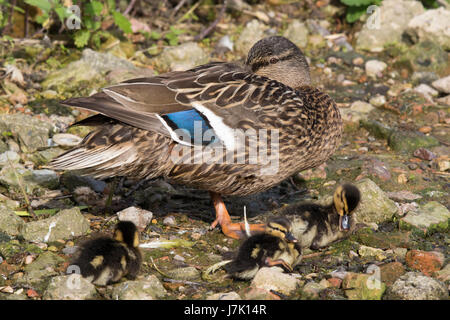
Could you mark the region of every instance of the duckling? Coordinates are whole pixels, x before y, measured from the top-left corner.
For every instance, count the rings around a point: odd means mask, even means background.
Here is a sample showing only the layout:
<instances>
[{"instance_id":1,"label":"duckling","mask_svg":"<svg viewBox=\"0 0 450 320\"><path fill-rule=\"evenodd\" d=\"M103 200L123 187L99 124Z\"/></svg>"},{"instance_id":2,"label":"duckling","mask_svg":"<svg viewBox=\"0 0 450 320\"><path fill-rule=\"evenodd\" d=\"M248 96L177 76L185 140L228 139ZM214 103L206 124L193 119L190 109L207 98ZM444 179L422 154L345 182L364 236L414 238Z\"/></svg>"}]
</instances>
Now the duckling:
<instances>
[{"instance_id":1,"label":"duckling","mask_svg":"<svg viewBox=\"0 0 450 320\"><path fill-rule=\"evenodd\" d=\"M357 187L352 184L346 183L341 185L335 190L333 198L333 203L325 206L312 203L299 203L285 208L281 213L292 220L293 234L298 240L299 245L303 248L309 248L316 250L327 246L333 242L344 238L349 235L349 231L354 231L356 224L356 220L351 215L358 205L360 201L360 193Z\"/></svg>"},{"instance_id":2,"label":"duckling","mask_svg":"<svg viewBox=\"0 0 450 320\"><path fill-rule=\"evenodd\" d=\"M121 221L116 225L113 238L105 237L100 237L86 241L81 247L78 256L71 264L79 267L82 275L94 284L103 286L117 282L124 276L130 279L134 279L139 272L142 260L141 254L138 248L139 244L139 234L135 225L129 221Z\"/></svg>"},{"instance_id":3,"label":"duckling","mask_svg":"<svg viewBox=\"0 0 450 320\"><path fill-rule=\"evenodd\" d=\"M292 272L294 267L300 262L301 256L301 249L298 245L297 240L291 233L292 228L291 223L286 217L272 217L268 222L264 232L257 234L251 236L243 242L238 251L236 258L225 265L224 268L230 276L237 279L246 280L252 279L260 268L266 266L279 266L288 272Z\"/></svg>"}]
</instances>

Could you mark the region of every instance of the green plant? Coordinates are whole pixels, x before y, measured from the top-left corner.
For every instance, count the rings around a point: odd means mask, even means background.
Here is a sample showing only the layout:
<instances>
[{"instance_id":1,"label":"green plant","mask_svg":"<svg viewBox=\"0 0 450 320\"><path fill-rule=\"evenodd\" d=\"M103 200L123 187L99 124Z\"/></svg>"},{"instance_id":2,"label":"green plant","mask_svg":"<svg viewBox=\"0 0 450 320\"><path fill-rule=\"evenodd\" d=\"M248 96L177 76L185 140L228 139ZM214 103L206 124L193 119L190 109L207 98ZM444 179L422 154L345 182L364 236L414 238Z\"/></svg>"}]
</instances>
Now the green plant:
<instances>
[{"instance_id":1,"label":"green plant","mask_svg":"<svg viewBox=\"0 0 450 320\"><path fill-rule=\"evenodd\" d=\"M166 33L165 38L168 42L170 46L174 46L178 44L179 39L177 37L185 32L185 30L176 29L175 27L171 26L169 31L170 32Z\"/></svg>"},{"instance_id":2,"label":"green plant","mask_svg":"<svg viewBox=\"0 0 450 320\"><path fill-rule=\"evenodd\" d=\"M366 13L367 8L371 5L377 5L381 4L382 0L340 0L343 4L347 6L346 14L346 18L347 22L352 23L360 19L361 16L365 13Z\"/></svg>"},{"instance_id":3,"label":"green plant","mask_svg":"<svg viewBox=\"0 0 450 320\"><path fill-rule=\"evenodd\" d=\"M34 23L41 26L43 30L48 30L58 28L61 30L66 29L68 33L73 40L75 45L80 48L84 47L90 44L96 47L100 46L101 38L107 34L102 28L104 22L112 22L105 25L113 25L126 34L132 32L130 21L123 14L116 10L116 0L110 0L78 1L79 5L78 9L79 15L75 14L68 6L64 0L24 0L24 4L18 5L12 7L9 0L0 0L0 30L5 28L11 21L11 8L23 14L25 13L25 4L35 9L36 14L31 18ZM77 26L73 31L66 25L68 19L74 20Z\"/></svg>"}]
</instances>

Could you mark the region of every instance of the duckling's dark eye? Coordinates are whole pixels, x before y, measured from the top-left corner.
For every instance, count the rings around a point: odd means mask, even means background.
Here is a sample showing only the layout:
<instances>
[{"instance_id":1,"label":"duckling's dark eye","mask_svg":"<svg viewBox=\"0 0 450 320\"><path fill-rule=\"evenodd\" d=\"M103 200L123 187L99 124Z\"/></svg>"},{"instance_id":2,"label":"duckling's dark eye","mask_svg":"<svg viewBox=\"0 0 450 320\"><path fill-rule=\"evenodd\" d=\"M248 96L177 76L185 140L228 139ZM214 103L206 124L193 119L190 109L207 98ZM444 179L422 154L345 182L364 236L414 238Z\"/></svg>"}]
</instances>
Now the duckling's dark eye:
<instances>
[{"instance_id":1,"label":"duckling's dark eye","mask_svg":"<svg viewBox=\"0 0 450 320\"><path fill-rule=\"evenodd\" d=\"M272 58L269 60L270 64L274 64L280 61L278 60L280 59L274 58Z\"/></svg>"}]
</instances>

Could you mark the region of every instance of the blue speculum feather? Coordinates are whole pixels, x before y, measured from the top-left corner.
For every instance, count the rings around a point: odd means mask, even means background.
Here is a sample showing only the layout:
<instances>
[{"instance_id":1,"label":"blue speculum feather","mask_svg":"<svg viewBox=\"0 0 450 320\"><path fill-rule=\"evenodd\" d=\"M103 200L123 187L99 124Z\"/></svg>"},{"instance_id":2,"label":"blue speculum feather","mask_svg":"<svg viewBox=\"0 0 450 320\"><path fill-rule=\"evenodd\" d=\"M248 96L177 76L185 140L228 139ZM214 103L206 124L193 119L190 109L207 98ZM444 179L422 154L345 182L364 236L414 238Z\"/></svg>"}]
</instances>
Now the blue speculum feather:
<instances>
[{"instance_id":1,"label":"blue speculum feather","mask_svg":"<svg viewBox=\"0 0 450 320\"><path fill-rule=\"evenodd\" d=\"M168 114L161 116L171 128L173 130L177 132L178 129L183 129L190 139L190 143L197 145L201 144L203 145L207 145L218 140L217 135L216 135L207 118L202 115L201 113L194 109L189 110L181 111ZM183 141L187 140L183 136ZM208 132L206 131L211 130Z\"/></svg>"}]
</instances>

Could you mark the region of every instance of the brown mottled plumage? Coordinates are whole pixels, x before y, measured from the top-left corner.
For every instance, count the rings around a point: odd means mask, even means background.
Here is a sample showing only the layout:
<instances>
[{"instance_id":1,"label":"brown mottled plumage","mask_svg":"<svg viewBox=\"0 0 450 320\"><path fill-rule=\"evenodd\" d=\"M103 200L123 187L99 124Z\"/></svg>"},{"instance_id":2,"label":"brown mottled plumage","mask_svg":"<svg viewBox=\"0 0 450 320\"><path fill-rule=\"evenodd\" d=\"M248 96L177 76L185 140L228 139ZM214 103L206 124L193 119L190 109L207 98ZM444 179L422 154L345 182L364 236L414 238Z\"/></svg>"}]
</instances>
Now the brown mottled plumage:
<instances>
[{"instance_id":1,"label":"brown mottled plumage","mask_svg":"<svg viewBox=\"0 0 450 320\"><path fill-rule=\"evenodd\" d=\"M216 208L217 219L213 225L232 225L220 195L232 195L243 196L263 191L276 185L296 172L318 166L329 158L339 144L342 132L342 123L339 111L332 99L326 94L310 86L309 67L301 51L289 40L277 36L263 39L256 43L249 53L245 68L229 63L215 62L200 66L187 71L172 72L149 78L134 79L106 88L101 92L85 98L75 98L64 101L65 105L83 108L101 113L77 123L97 127L78 146L53 160L51 164L55 169L70 170L80 170L97 178L124 176L145 179L162 176L174 182L210 191ZM174 124L160 120L165 116L188 110L196 110L218 136L222 135L225 145L207 161L199 161L198 154L194 153L195 147L207 152L209 146L179 142L169 127ZM245 148L241 149L226 144L226 128L245 130L267 130L269 139L267 149L268 161L251 163L248 147L253 140L260 147L264 139L245 140ZM234 226L229 236L238 237L242 235L242 225ZM278 133L279 144L278 149L271 145L273 132ZM174 161L173 155L184 149L181 162ZM244 164L223 159L241 159L246 158Z\"/></svg>"}]
</instances>

